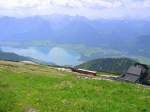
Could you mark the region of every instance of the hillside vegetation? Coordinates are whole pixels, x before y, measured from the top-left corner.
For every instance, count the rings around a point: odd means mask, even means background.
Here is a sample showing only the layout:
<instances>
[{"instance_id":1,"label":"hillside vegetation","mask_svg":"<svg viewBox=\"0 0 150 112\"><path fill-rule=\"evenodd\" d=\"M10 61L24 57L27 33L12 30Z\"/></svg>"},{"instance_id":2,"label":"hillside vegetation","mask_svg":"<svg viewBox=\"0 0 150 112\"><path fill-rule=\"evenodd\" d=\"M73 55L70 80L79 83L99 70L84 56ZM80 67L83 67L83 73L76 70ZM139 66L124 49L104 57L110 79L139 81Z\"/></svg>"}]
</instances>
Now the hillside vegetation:
<instances>
[{"instance_id":1,"label":"hillside vegetation","mask_svg":"<svg viewBox=\"0 0 150 112\"><path fill-rule=\"evenodd\" d=\"M18 61L23 61L25 60L28 61L26 60L31 61L32 59L32 58L21 56L14 53L6 52L4 52L0 50L0 60L5 60Z\"/></svg>"},{"instance_id":2,"label":"hillside vegetation","mask_svg":"<svg viewBox=\"0 0 150 112\"><path fill-rule=\"evenodd\" d=\"M122 73L126 71L129 67L135 63L137 62L131 59L125 58L104 58L102 59L98 59L86 62L82 64L77 66L79 68L87 69L101 72L117 73L121 74Z\"/></svg>"},{"instance_id":3,"label":"hillside vegetation","mask_svg":"<svg viewBox=\"0 0 150 112\"><path fill-rule=\"evenodd\" d=\"M60 71L55 68L50 67L42 65L33 65L21 63L16 62L0 61L0 112L150 112L150 87L145 87L141 85L137 85L120 82L112 81L92 80L83 78L79 78L76 74L70 72Z\"/></svg>"}]
</instances>

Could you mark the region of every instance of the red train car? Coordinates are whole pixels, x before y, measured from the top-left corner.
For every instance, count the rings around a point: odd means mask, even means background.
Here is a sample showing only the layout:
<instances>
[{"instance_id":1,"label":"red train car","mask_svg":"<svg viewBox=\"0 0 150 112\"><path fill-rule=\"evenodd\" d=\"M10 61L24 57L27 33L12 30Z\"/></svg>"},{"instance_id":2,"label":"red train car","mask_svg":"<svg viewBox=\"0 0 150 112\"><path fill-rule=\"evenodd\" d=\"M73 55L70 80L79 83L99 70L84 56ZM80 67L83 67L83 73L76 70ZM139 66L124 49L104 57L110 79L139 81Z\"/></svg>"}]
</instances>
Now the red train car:
<instances>
[{"instance_id":1,"label":"red train car","mask_svg":"<svg viewBox=\"0 0 150 112\"><path fill-rule=\"evenodd\" d=\"M96 76L96 71L92 71L83 69L73 68L69 68L74 72L76 72L82 74L89 75Z\"/></svg>"}]
</instances>

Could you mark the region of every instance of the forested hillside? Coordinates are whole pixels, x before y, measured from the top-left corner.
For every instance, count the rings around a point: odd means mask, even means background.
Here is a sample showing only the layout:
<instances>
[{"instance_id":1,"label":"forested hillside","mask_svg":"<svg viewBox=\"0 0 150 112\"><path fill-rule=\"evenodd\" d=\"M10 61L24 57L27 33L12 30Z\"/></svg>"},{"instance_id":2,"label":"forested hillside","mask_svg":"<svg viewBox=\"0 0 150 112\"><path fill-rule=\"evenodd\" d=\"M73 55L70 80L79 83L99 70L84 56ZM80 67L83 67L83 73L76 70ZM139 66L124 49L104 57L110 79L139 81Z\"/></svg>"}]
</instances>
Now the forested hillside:
<instances>
[{"instance_id":1,"label":"forested hillside","mask_svg":"<svg viewBox=\"0 0 150 112\"><path fill-rule=\"evenodd\" d=\"M21 56L14 53L4 52L0 50L0 60L5 60L18 61L26 61L24 60L28 61L31 61L32 59L27 57Z\"/></svg>"},{"instance_id":2,"label":"forested hillside","mask_svg":"<svg viewBox=\"0 0 150 112\"><path fill-rule=\"evenodd\" d=\"M136 63L136 61L131 59L125 58L106 58L102 59L98 59L90 61L87 62L77 66L79 68L87 69L96 71L101 72L107 72L116 73L120 73L118 74L125 72L129 67L135 63Z\"/></svg>"}]
</instances>

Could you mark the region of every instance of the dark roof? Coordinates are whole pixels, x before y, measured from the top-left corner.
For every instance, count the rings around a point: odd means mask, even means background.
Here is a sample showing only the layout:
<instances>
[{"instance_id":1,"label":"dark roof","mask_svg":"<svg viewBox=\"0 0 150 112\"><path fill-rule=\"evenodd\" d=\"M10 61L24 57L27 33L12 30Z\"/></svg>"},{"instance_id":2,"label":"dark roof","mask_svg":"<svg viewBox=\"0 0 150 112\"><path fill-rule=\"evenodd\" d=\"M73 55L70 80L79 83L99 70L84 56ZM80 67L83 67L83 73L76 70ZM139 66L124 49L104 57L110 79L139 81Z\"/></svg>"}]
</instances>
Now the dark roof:
<instances>
[{"instance_id":1,"label":"dark roof","mask_svg":"<svg viewBox=\"0 0 150 112\"><path fill-rule=\"evenodd\" d=\"M134 67L136 66L132 66L128 69L127 73L137 75L141 75L142 69L143 68Z\"/></svg>"},{"instance_id":2,"label":"dark roof","mask_svg":"<svg viewBox=\"0 0 150 112\"><path fill-rule=\"evenodd\" d=\"M118 79L121 80L122 80L135 83L138 82L140 83L140 81L144 80L146 76L147 78L148 74L148 67L147 66L142 64L136 63L136 64L130 67L125 74L124 74Z\"/></svg>"},{"instance_id":3,"label":"dark roof","mask_svg":"<svg viewBox=\"0 0 150 112\"><path fill-rule=\"evenodd\" d=\"M130 82L137 82L139 80L139 76L130 74L126 74L125 76L120 78L120 80L122 80Z\"/></svg>"}]
</instances>

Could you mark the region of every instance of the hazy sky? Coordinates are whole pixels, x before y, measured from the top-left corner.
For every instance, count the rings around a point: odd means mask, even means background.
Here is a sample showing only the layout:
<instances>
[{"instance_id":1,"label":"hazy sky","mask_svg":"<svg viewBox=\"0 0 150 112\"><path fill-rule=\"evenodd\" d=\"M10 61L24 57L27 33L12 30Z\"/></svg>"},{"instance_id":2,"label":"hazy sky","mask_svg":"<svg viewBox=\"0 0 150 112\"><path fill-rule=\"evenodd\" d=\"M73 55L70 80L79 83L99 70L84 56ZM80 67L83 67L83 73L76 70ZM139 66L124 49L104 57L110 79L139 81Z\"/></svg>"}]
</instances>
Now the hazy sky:
<instances>
[{"instance_id":1,"label":"hazy sky","mask_svg":"<svg viewBox=\"0 0 150 112\"><path fill-rule=\"evenodd\" d=\"M84 16L90 18L111 18L109 19L116 18L123 18L142 19L148 19L150 16L150 0L0 0L0 15L3 16L11 16L20 17L36 15L45 15L58 14L75 15Z\"/></svg>"}]
</instances>

